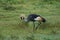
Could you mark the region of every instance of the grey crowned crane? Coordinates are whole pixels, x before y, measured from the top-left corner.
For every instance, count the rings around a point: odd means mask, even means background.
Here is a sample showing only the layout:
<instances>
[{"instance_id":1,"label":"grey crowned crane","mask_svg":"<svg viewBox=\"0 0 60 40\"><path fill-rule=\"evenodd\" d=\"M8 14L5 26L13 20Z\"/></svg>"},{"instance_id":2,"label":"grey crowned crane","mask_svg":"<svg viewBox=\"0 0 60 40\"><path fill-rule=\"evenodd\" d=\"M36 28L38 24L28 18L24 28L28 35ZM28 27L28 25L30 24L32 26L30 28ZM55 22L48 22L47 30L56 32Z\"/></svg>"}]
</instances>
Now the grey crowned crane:
<instances>
[{"instance_id":1,"label":"grey crowned crane","mask_svg":"<svg viewBox=\"0 0 60 40\"><path fill-rule=\"evenodd\" d=\"M19 17L27 23L31 21L34 23L32 24L34 25L33 30L36 30L41 23L41 22L45 23L46 21L47 20L39 15L35 14L31 14L29 15L27 16L29 17L25 18L25 15L21 15L23 16ZM39 23L35 29L35 23L34 22L36 21L40 22Z\"/></svg>"}]
</instances>

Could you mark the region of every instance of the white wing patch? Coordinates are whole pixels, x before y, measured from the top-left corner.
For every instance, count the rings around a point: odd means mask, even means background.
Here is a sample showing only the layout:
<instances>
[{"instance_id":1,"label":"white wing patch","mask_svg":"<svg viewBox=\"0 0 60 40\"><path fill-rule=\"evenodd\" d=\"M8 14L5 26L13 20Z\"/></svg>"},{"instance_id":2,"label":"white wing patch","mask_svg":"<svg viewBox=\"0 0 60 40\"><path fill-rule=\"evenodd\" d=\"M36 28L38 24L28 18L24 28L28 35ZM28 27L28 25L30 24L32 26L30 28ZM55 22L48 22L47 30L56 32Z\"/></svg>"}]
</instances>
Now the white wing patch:
<instances>
[{"instance_id":1,"label":"white wing patch","mask_svg":"<svg viewBox=\"0 0 60 40\"><path fill-rule=\"evenodd\" d=\"M41 18L39 17L35 18L34 20L39 21L37 20L41 20Z\"/></svg>"}]
</instances>

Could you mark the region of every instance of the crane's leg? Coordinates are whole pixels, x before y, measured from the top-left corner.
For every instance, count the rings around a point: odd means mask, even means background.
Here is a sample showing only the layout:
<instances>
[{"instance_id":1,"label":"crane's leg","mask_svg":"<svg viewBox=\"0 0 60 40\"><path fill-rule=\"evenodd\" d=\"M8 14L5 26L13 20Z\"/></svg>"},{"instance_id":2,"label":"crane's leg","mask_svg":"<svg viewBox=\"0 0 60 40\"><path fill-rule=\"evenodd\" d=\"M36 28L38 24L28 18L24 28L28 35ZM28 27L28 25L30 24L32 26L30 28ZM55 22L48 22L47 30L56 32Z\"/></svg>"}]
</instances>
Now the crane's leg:
<instances>
[{"instance_id":1,"label":"crane's leg","mask_svg":"<svg viewBox=\"0 0 60 40\"><path fill-rule=\"evenodd\" d=\"M33 21L33 31L35 31L35 23Z\"/></svg>"},{"instance_id":2,"label":"crane's leg","mask_svg":"<svg viewBox=\"0 0 60 40\"><path fill-rule=\"evenodd\" d=\"M38 24L35 29L36 31L37 29L41 23L42 22L38 23Z\"/></svg>"}]
</instances>

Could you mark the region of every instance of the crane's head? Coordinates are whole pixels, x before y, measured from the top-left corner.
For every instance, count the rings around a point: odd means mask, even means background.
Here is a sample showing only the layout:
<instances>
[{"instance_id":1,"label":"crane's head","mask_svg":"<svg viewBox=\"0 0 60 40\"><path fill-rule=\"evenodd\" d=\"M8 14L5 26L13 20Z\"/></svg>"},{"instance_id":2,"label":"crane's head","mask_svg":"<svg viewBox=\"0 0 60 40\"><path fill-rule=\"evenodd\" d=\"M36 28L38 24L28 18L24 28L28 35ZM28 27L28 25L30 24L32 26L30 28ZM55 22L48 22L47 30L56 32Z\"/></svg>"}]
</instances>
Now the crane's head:
<instances>
[{"instance_id":1,"label":"crane's head","mask_svg":"<svg viewBox=\"0 0 60 40\"><path fill-rule=\"evenodd\" d=\"M21 14L20 17L21 20L24 20L25 18L25 14Z\"/></svg>"},{"instance_id":2,"label":"crane's head","mask_svg":"<svg viewBox=\"0 0 60 40\"><path fill-rule=\"evenodd\" d=\"M46 22L46 19L40 16L34 19L35 20L41 22Z\"/></svg>"},{"instance_id":3,"label":"crane's head","mask_svg":"<svg viewBox=\"0 0 60 40\"><path fill-rule=\"evenodd\" d=\"M25 14L21 14L20 17L20 19L24 21L25 22L27 22L27 18Z\"/></svg>"}]
</instances>

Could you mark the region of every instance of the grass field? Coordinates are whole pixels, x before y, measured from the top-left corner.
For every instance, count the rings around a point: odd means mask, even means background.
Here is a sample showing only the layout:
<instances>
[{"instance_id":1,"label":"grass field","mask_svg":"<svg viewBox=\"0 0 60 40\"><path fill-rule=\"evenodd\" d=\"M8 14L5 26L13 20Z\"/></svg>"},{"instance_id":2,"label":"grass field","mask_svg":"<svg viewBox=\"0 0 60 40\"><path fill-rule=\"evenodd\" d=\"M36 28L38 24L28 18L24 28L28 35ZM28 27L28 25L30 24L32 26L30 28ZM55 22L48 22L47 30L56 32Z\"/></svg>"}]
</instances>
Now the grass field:
<instances>
[{"instance_id":1,"label":"grass field","mask_svg":"<svg viewBox=\"0 0 60 40\"><path fill-rule=\"evenodd\" d=\"M19 4L12 4L12 6L16 9L12 10L6 10L2 7L0 7L0 40L60 40L60 3L59 2L55 2L55 1L51 3L47 2L31 1L28 1L30 2ZM39 29L34 32L32 31L33 25L31 21L28 26L21 22L21 20L19 18L20 14L22 14L22 13L26 14L27 17L30 13L35 13L40 15L44 17L44 19L45 17L47 21L45 22L47 23L42 23L39 28Z\"/></svg>"}]
</instances>

